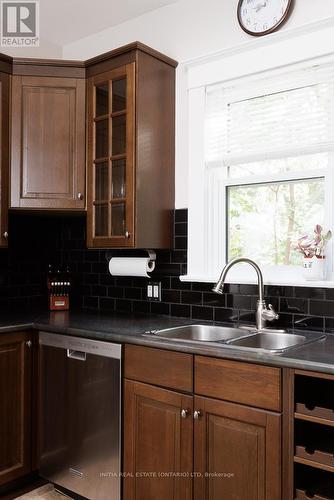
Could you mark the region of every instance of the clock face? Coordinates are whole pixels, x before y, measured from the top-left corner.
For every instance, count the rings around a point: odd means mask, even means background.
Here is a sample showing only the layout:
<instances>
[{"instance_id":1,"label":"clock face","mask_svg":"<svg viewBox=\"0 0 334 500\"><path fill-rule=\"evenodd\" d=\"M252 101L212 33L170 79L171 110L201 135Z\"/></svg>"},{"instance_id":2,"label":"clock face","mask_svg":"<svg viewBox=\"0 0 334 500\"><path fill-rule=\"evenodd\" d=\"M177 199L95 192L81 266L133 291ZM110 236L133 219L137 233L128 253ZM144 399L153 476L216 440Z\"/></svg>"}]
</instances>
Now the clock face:
<instances>
[{"instance_id":1,"label":"clock face","mask_svg":"<svg viewBox=\"0 0 334 500\"><path fill-rule=\"evenodd\" d=\"M292 0L239 0L238 11L238 19L241 26L247 33L254 35L262 35L272 32L280 26L286 18L292 7Z\"/></svg>"}]
</instances>

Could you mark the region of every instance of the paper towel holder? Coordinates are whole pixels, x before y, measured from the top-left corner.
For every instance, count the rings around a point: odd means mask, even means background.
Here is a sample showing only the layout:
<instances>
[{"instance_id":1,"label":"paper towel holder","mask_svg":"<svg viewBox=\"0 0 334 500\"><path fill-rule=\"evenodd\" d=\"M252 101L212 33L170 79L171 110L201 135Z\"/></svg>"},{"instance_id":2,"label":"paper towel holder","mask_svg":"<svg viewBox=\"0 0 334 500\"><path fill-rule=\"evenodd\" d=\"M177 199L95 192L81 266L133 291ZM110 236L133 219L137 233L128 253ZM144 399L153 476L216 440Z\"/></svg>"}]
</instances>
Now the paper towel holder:
<instances>
[{"instance_id":1,"label":"paper towel holder","mask_svg":"<svg viewBox=\"0 0 334 500\"><path fill-rule=\"evenodd\" d=\"M150 249L144 249L148 254L149 257L151 261L156 262L156 252L154 250ZM112 258L113 255L109 252L106 252L105 257L108 262L109 262L110 258Z\"/></svg>"},{"instance_id":2,"label":"paper towel holder","mask_svg":"<svg viewBox=\"0 0 334 500\"><path fill-rule=\"evenodd\" d=\"M145 250L147 251L150 259L150 261L152 261L156 262L156 252L153 250L149 249Z\"/></svg>"}]
</instances>

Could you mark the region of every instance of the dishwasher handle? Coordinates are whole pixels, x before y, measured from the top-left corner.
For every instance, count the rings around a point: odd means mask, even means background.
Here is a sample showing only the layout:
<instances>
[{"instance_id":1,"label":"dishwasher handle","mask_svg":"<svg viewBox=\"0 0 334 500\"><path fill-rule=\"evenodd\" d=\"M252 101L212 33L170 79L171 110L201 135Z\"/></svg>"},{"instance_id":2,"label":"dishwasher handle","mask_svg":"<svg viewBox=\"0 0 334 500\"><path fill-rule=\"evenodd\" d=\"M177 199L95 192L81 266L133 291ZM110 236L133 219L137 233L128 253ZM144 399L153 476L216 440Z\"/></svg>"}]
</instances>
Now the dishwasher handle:
<instances>
[{"instance_id":1,"label":"dishwasher handle","mask_svg":"<svg viewBox=\"0 0 334 500\"><path fill-rule=\"evenodd\" d=\"M81 361L86 361L86 352L71 349L67 349L67 357L73 359Z\"/></svg>"}]
</instances>

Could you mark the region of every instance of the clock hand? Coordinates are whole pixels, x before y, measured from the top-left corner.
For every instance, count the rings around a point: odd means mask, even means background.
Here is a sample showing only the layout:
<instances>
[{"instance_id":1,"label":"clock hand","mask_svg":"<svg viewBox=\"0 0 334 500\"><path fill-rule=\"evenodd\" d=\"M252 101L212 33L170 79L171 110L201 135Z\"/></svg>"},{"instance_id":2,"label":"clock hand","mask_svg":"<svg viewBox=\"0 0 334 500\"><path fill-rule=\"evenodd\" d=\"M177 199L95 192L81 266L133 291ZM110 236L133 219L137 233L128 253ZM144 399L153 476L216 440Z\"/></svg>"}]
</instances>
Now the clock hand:
<instances>
[{"instance_id":1,"label":"clock hand","mask_svg":"<svg viewBox=\"0 0 334 500\"><path fill-rule=\"evenodd\" d=\"M266 1L261 4L256 5L258 6L256 6L252 8L256 10L256 12L258 12L263 8L267 6L267 2Z\"/></svg>"}]
</instances>

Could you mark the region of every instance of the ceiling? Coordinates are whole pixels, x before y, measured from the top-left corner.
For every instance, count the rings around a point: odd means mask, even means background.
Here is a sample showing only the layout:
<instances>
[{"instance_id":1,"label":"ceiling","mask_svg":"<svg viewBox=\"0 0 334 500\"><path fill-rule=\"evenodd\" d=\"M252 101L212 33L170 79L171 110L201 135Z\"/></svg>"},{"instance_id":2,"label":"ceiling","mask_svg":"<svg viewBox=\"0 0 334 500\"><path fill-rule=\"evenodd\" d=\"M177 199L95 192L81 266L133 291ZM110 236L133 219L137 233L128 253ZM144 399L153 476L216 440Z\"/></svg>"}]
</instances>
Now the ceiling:
<instances>
[{"instance_id":1,"label":"ceiling","mask_svg":"<svg viewBox=\"0 0 334 500\"><path fill-rule=\"evenodd\" d=\"M40 34L41 38L58 45L63 46L79 39L101 31L134 18L153 10L175 2L177 0L63 0L40 0Z\"/></svg>"}]
</instances>

